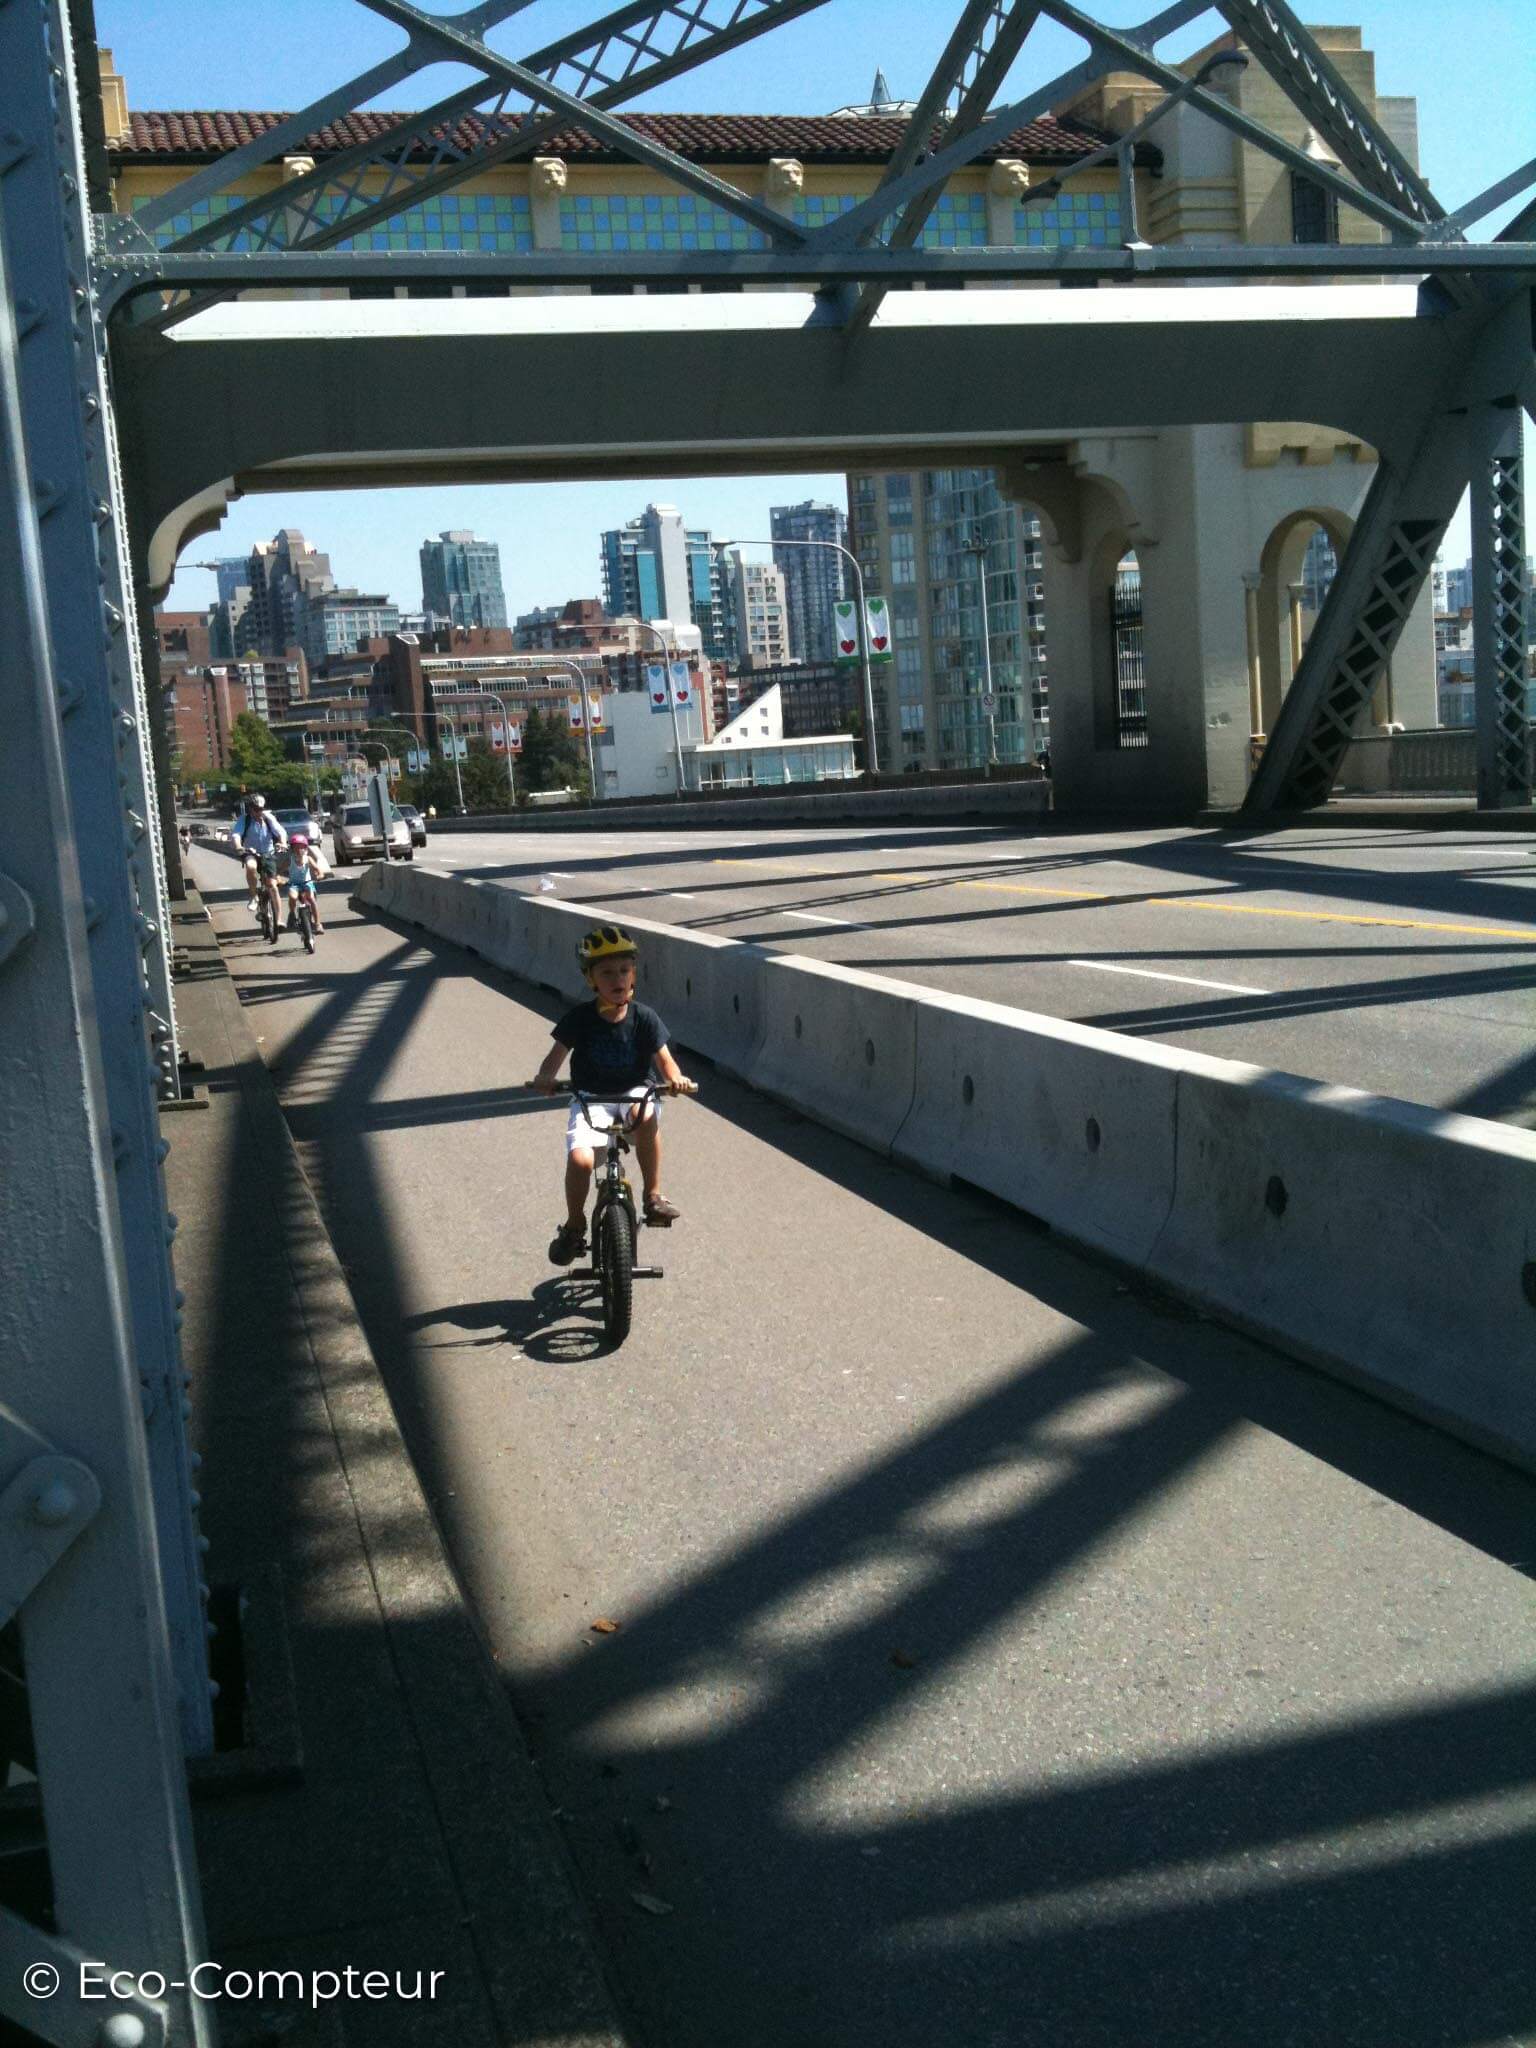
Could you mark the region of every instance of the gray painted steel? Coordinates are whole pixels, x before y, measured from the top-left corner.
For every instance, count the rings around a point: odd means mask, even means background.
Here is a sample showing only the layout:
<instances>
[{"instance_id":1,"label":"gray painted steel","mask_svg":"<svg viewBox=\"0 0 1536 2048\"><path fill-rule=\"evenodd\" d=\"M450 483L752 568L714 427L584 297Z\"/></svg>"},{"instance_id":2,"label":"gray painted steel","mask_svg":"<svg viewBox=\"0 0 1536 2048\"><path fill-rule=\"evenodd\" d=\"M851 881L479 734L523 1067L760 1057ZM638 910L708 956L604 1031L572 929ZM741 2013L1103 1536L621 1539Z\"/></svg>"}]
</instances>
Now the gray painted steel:
<instances>
[{"instance_id":1,"label":"gray painted steel","mask_svg":"<svg viewBox=\"0 0 1536 2048\"><path fill-rule=\"evenodd\" d=\"M62 735L75 851L89 908L94 1004L79 1025L98 1041L107 1096L132 1329L155 1498L160 1559L186 1749L196 1755L212 1748L199 1547L184 1418L178 1325L155 1096L178 1093L165 879L132 585L122 553L121 490L106 378L105 337L86 285L89 228L64 10L0 9L0 72L7 78L13 119L26 144L0 182L14 299L26 323L20 365L28 460L37 490L44 598L63 713ZM39 1108L23 1101L17 1111L27 1129ZM55 93L50 65L62 68L65 82Z\"/></svg>"},{"instance_id":2,"label":"gray painted steel","mask_svg":"<svg viewBox=\"0 0 1536 2048\"><path fill-rule=\"evenodd\" d=\"M1532 800L1531 758L1528 744L1526 626L1528 597L1520 422L1515 412L1489 459L1474 471L1472 499L1473 577L1478 806L1490 810L1524 806Z\"/></svg>"},{"instance_id":3,"label":"gray painted steel","mask_svg":"<svg viewBox=\"0 0 1536 2048\"><path fill-rule=\"evenodd\" d=\"M0 260L0 694L6 744L0 747L0 1039L9 1051L4 1095L5 1169L0 1175L0 1346L6 1358L5 1406L0 1409L0 1530L6 1562L6 1605L17 1599L55 1915L51 1932L0 1911L0 2013L51 2043L86 2044L113 2017L139 2021L115 2039L200 2044L211 2037L189 1994L81 2003L77 1958L184 1982L203 1950L157 1523L142 1417L144 1367L160 1401L173 1342L157 1357L142 1350L143 1280L165 1277L165 1217L154 1150L141 1150L153 1119L119 796L82 816L75 729L94 718L112 764L107 675L94 576L80 578L75 601L98 637L93 664L61 676L51 640L41 524L70 515L74 474L41 478L29 463L22 422L23 387L37 416L36 363L71 345L72 312L60 294L44 304L18 344L9 251L27 243L13 173L3 188L7 232ZM0 8L0 61L35 162L49 165L47 62L68 66L56 14L48 48L41 9ZM71 813L112 849L97 881L73 842ZM138 1111L114 1162L123 1071L134 1078ZM61 1977L56 1995L30 1998L22 1985L26 1966L51 1965ZM57 185L35 230L46 254Z\"/></svg>"},{"instance_id":4,"label":"gray painted steel","mask_svg":"<svg viewBox=\"0 0 1536 2048\"><path fill-rule=\"evenodd\" d=\"M1517 388L1530 369L1529 300L1524 291L1483 317L1471 331L1472 353L1422 405L1422 440L1406 461L1396 448L1383 449L1377 474L1248 793L1246 812L1305 808L1327 801L1340 764L1421 589L1468 480L1487 466L1491 446L1508 431L1508 412L1496 403L1499 392Z\"/></svg>"}]
</instances>

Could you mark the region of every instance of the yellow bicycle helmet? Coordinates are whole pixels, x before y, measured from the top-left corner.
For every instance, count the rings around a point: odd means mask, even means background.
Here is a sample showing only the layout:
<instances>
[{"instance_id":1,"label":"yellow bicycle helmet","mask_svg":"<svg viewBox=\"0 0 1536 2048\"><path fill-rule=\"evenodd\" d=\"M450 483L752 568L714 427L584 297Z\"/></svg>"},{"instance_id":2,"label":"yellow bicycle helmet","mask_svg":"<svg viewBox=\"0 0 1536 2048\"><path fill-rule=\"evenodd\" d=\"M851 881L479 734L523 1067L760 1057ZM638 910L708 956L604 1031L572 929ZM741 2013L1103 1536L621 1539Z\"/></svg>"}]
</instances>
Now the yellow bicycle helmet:
<instances>
[{"instance_id":1,"label":"yellow bicycle helmet","mask_svg":"<svg viewBox=\"0 0 1536 2048\"><path fill-rule=\"evenodd\" d=\"M613 925L605 925L591 929L584 936L577 947L578 959L582 967L586 968L605 958L624 957L636 958L638 951L636 941L621 928Z\"/></svg>"}]
</instances>

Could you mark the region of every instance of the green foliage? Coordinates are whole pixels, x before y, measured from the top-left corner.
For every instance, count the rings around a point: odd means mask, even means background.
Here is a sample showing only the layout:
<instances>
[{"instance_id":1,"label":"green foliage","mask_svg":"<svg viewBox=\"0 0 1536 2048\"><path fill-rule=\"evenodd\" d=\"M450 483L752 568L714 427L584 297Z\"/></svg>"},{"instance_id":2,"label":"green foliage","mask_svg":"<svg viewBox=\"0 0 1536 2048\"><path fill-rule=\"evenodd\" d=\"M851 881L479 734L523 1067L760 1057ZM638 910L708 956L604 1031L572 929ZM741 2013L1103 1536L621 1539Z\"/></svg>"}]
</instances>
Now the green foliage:
<instances>
[{"instance_id":1,"label":"green foliage","mask_svg":"<svg viewBox=\"0 0 1536 2048\"><path fill-rule=\"evenodd\" d=\"M290 768L281 746L265 722L256 714L246 711L237 716L231 729L228 752L228 771L232 780L253 790L260 789L271 795L270 785Z\"/></svg>"},{"instance_id":2,"label":"green foliage","mask_svg":"<svg viewBox=\"0 0 1536 2048\"><path fill-rule=\"evenodd\" d=\"M519 765L521 786L526 792L572 787L588 793L589 785L584 740L562 720L533 708L527 716Z\"/></svg>"}]
</instances>

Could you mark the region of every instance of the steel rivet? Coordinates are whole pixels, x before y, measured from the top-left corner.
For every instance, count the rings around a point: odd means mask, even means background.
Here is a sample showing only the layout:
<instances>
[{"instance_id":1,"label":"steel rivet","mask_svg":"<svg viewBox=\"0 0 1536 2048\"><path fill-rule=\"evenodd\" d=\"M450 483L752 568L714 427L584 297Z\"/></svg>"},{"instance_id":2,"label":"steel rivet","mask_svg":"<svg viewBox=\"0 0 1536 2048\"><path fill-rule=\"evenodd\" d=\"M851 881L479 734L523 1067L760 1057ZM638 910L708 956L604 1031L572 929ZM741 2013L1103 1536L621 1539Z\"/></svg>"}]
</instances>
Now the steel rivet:
<instances>
[{"instance_id":1,"label":"steel rivet","mask_svg":"<svg viewBox=\"0 0 1536 2048\"><path fill-rule=\"evenodd\" d=\"M143 2020L135 2014L118 2012L102 2023L97 2036L101 2048L143 2048L149 2037Z\"/></svg>"},{"instance_id":2,"label":"steel rivet","mask_svg":"<svg viewBox=\"0 0 1536 2048\"><path fill-rule=\"evenodd\" d=\"M31 1505L31 1516L34 1521L45 1527L60 1527L73 1519L78 1511L79 1503L75 1491L64 1480L54 1480L36 1496Z\"/></svg>"}]
</instances>

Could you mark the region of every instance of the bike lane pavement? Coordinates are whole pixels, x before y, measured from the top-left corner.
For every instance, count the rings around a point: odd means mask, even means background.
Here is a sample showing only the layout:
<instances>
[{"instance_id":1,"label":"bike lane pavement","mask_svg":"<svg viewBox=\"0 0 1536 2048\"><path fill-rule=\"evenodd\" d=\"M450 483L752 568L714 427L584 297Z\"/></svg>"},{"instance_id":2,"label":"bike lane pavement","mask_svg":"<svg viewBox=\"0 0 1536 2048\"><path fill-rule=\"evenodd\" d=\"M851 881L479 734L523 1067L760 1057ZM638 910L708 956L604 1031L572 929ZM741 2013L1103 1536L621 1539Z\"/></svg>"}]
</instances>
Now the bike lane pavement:
<instances>
[{"instance_id":1,"label":"bike lane pavement","mask_svg":"<svg viewBox=\"0 0 1536 2048\"><path fill-rule=\"evenodd\" d=\"M605 1356L594 1303L544 1260L558 1208L563 1108L524 1093L559 1005L435 939L346 910L333 889L318 956L259 946L239 905L216 909L229 957L428 1494L497 1667L521 1715L640 2038L659 2048L1100 2042L1392 2043L1536 2037L1536 1974L1518 1900L1530 1894L1536 1610L1528 1577L1536 1487L1502 1467L1073 1256L1002 1207L919 1180L697 1066L703 1098L667 1108L667 1183L685 1222L640 1244L668 1278L637 1284L634 1335Z\"/></svg>"}]
</instances>

